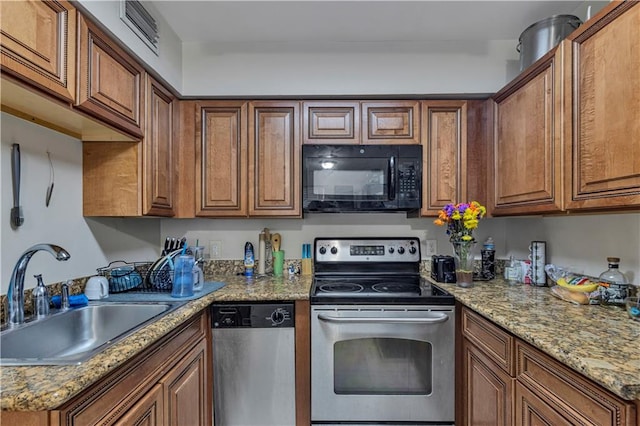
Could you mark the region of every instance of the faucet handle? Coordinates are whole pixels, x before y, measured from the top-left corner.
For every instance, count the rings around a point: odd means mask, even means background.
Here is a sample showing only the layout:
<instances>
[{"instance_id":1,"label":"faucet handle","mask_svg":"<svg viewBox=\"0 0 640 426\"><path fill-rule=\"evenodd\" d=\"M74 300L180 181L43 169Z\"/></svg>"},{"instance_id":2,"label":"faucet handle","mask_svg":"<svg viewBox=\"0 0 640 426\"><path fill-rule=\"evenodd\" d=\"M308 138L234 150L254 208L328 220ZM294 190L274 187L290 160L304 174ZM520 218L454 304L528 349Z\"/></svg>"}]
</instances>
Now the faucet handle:
<instances>
[{"instance_id":1,"label":"faucet handle","mask_svg":"<svg viewBox=\"0 0 640 426\"><path fill-rule=\"evenodd\" d=\"M61 310L64 311L69 309L70 308L69 299L69 287L67 283L63 283L62 285L61 292Z\"/></svg>"}]
</instances>

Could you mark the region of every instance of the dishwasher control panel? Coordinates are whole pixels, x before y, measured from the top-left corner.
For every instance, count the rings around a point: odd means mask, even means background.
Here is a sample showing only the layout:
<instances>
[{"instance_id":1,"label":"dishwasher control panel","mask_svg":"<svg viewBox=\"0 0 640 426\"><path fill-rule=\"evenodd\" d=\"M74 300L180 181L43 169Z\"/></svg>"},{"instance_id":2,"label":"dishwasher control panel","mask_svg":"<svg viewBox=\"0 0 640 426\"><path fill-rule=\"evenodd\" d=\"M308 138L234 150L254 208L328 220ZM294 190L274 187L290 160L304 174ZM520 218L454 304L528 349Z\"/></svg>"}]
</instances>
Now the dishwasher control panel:
<instances>
[{"instance_id":1,"label":"dishwasher control panel","mask_svg":"<svg viewBox=\"0 0 640 426\"><path fill-rule=\"evenodd\" d=\"M270 303L266 304L211 304L212 328L259 328L290 327L294 327L294 305L291 303Z\"/></svg>"}]
</instances>

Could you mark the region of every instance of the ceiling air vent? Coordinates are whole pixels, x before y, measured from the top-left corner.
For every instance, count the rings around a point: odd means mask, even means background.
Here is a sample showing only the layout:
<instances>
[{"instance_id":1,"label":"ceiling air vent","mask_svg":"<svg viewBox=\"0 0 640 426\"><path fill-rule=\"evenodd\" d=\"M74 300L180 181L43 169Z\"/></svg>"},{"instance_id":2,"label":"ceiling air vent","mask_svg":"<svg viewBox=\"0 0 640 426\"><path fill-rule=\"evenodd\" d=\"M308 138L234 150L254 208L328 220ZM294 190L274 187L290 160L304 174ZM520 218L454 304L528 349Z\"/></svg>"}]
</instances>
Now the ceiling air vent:
<instances>
[{"instance_id":1,"label":"ceiling air vent","mask_svg":"<svg viewBox=\"0 0 640 426\"><path fill-rule=\"evenodd\" d=\"M121 0L120 17L157 56L158 54L158 28L155 20L145 8L139 0Z\"/></svg>"}]
</instances>

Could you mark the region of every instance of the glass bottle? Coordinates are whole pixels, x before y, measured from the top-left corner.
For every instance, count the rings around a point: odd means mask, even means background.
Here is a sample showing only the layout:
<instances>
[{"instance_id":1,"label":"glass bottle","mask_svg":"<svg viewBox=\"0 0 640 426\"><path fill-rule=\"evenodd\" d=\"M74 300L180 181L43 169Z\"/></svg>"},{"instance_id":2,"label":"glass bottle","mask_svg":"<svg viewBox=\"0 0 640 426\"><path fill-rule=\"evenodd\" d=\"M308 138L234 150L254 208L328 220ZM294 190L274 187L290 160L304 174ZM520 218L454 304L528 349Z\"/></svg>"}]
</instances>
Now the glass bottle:
<instances>
[{"instance_id":1,"label":"glass bottle","mask_svg":"<svg viewBox=\"0 0 640 426\"><path fill-rule=\"evenodd\" d=\"M627 280L623 273L619 272L619 265L620 259L616 257L607 257L608 265L608 270L599 275L599 279L612 283L619 284L628 284Z\"/></svg>"},{"instance_id":2,"label":"glass bottle","mask_svg":"<svg viewBox=\"0 0 640 426\"><path fill-rule=\"evenodd\" d=\"M629 294L629 284L624 274L619 271L619 265L620 259L616 257L607 257L608 265L608 269L599 276L600 281L602 281L599 288L600 298L600 303L606 304L624 305L624 300Z\"/></svg>"}]
</instances>

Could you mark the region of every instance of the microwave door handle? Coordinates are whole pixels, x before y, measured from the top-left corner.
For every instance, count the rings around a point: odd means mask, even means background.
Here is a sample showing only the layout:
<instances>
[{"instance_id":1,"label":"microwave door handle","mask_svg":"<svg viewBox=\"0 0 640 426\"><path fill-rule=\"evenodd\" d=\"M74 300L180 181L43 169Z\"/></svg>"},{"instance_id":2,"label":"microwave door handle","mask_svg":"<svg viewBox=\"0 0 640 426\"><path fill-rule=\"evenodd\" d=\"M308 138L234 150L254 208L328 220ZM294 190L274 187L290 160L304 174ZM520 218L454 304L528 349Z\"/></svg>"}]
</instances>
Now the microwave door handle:
<instances>
[{"instance_id":1,"label":"microwave door handle","mask_svg":"<svg viewBox=\"0 0 640 426\"><path fill-rule=\"evenodd\" d=\"M389 182L388 195L389 201L395 200L396 190L396 173L395 156L391 156L389 159Z\"/></svg>"},{"instance_id":2,"label":"microwave door handle","mask_svg":"<svg viewBox=\"0 0 640 426\"><path fill-rule=\"evenodd\" d=\"M434 324L446 322L449 318L446 314L440 314L436 316L423 318L399 318L377 317L337 317L324 314L318 314L318 318L322 321L336 323L374 323L387 324L392 323L399 324L397 323L408 324Z\"/></svg>"}]
</instances>

